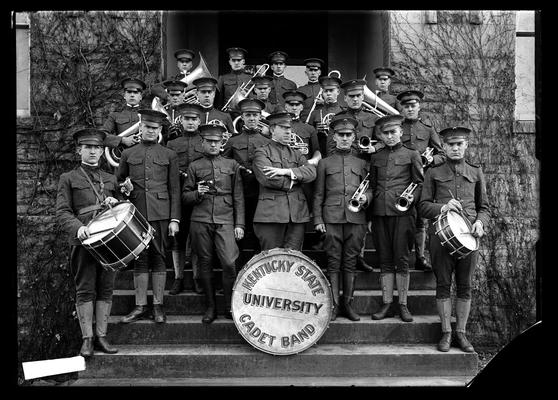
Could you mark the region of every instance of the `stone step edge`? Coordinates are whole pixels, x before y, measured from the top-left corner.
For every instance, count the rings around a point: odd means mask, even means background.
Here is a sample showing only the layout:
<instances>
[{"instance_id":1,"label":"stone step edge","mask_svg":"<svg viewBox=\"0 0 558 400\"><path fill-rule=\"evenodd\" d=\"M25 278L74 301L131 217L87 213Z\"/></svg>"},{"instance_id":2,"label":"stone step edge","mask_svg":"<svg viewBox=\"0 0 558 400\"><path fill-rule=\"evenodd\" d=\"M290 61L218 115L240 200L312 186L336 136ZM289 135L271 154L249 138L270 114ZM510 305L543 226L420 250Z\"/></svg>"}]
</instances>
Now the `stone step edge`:
<instances>
[{"instance_id":1,"label":"stone step edge","mask_svg":"<svg viewBox=\"0 0 558 400\"><path fill-rule=\"evenodd\" d=\"M414 289L407 291L408 296L426 296L428 297L435 296L437 290L431 289ZM382 290L354 290L353 295L354 297L375 296L382 296ZM135 292L133 289L114 289L113 292L113 296L134 296ZM187 292L182 292L176 295L168 295L169 290L165 290L164 294L170 298L181 296L189 296L204 297L204 295L186 291ZM393 296L397 298L398 294L397 289L394 289ZM149 288L147 292L148 296L152 296L152 290ZM222 294L217 293L216 296L222 296Z\"/></svg>"}]
</instances>

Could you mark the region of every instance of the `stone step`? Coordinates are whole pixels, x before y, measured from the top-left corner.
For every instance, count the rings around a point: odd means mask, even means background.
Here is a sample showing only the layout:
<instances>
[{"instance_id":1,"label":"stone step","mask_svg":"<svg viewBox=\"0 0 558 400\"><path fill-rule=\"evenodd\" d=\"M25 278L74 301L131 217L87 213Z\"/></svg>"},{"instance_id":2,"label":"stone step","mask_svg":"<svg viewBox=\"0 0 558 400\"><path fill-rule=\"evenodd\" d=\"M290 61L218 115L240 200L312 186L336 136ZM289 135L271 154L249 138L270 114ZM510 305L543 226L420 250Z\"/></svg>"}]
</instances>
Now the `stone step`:
<instances>
[{"instance_id":1,"label":"stone step","mask_svg":"<svg viewBox=\"0 0 558 400\"><path fill-rule=\"evenodd\" d=\"M241 344L246 342L239 332L233 321L220 317L210 324L202 324L200 315L169 315L164 326L157 324L152 320L142 320L129 324L123 324L119 323L121 316L111 316L109 320L108 339L113 345L130 344L142 345L169 344L219 344L232 343ZM401 321L399 317L392 317L377 321L371 319L369 315L363 315L360 321L351 321L343 317L338 317L335 321L331 321L328 328L319 340L317 344L347 344L430 343L435 346L441 335L441 328L438 316L430 315L414 315L414 322L408 323Z\"/></svg>"},{"instance_id":2,"label":"stone step","mask_svg":"<svg viewBox=\"0 0 558 400\"><path fill-rule=\"evenodd\" d=\"M464 387L472 380L474 376L462 376L392 377L351 377L313 376L311 377L243 377L235 378L225 377L203 378L80 378L68 384L68 386L87 387L100 387L104 386L123 387L143 387L147 386L154 387L206 387L210 386L221 387L240 386L263 387L353 387Z\"/></svg>"},{"instance_id":3,"label":"stone step","mask_svg":"<svg viewBox=\"0 0 558 400\"><path fill-rule=\"evenodd\" d=\"M387 377L404 376L409 377L474 376L478 369L478 357L476 353L465 353L453 347L447 354L437 351L435 345L409 344L331 344L315 345L299 354L284 356L271 355L255 349L247 344L191 345L121 345L117 354L106 354L97 352L86 362L86 370L79 373L79 379L110 378L146 378L150 379L227 377L232 378L275 377L307 377L322 376L345 377Z\"/></svg>"},{"instance_id":4,"label":"stone step","mask_svg":"<svg viewBox=\"0 0 558 400\"><path fill-rule=\"evenodd\" d=\"M434 274L431 272L426 272L415 270L410 270L410 282L409 289L414 290L420 290L424 289L431 290L435 289L436 285ZM355 283L357 290L378 290L381 288L380 283L380 272L379 270L371 272L358 271ZM115 289L128 290L133 290L134 286L133 281L133 271L132 270L121 271L116 274ZM193 281L193 273L191 269L184 270L184 280L185 290L192 291L194 286ZM165 289L170 290L174 281L175 273L173 269L168 269ZM214 281L217 288L221 288L222 269L216 268L214 271ZM149 281L149 287L151 290L151 278ZM322 270L326 275L326 271Z\"/></svg>"},{"instance_id":5,"label":"stone step","mask_svg":"<svg viewBox=\"0 0 558 400\"><path fill-rule=\"evenodd\" d=\"M166 313L170 315L202 315L205 311L205 306L204 295L191 292L183 292L177 295L169 295L166 289L164 299L164 308ZM437 315L435 296L435 290L408 290L407 306L412 314L421 315ZM380 290L355 290L352 307L358 314L365 315L369 315L379 309L382 303L382 295ZM114 290L113 294L112 315L127 315L135 306L135 298L133 290ZM224 299L222 294L217 294L216 297L218 313L224 311ZM152 304L152 291L148 289L148 304ZM395 290L394 295L393 304L396 306L398 301L397 290Z\"/></svg>"}]
</instances>

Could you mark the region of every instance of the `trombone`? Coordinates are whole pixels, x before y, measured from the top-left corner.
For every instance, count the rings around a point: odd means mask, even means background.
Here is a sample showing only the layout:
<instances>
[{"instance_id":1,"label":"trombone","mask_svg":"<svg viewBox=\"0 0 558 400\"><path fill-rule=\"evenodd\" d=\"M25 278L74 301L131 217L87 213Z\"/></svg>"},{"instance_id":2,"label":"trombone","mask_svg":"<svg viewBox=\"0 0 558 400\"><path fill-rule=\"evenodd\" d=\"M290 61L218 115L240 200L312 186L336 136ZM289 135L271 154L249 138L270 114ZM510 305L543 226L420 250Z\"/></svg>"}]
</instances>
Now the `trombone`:
<instances>
[{"instance_id":1,"label":"trombone","mask_svg":"<svg viewBox=\"0 0 558 400\"><path fill-rule=\"evenodd\" d=\"M347 209L352 212L359 212L362 208L363 205L359 202L360 197L365 193L369 186L369 173L368 173L355 192L349 201L347 205Z\"/></svg>"},{"instance_id":2,"label":"trombone","mask_svg":"<svg viewBox=\"0 0 558 400\"><path fill-rule=\"evenodd\" d=\"M257 76L264 76L266 72L269 68L269 64L262 64L250 79L250 80L240 85L222 108L221 111L228 112L235 108L240 101L248 97L248 96L255 86L253 82L252 84L252 79Z\"/></svg>"},{"instance_id":3,"label":"trombone","mask_svg":"<svg viewBox=\"0 0 558 400\"><path fill-rule=\"evenodd\" d=\"M318 99L321 98L323 92L323 88L320 88L320 89L314 100L313 104L310 110L306 120L305 123L309 123L310 117L315 108L317 104ZM336 74L339 79L341 78L341 72L337 70L333 70L328 73L329 78L330 76L331 78L331 74Z\"/></svg>"}]
</instances>

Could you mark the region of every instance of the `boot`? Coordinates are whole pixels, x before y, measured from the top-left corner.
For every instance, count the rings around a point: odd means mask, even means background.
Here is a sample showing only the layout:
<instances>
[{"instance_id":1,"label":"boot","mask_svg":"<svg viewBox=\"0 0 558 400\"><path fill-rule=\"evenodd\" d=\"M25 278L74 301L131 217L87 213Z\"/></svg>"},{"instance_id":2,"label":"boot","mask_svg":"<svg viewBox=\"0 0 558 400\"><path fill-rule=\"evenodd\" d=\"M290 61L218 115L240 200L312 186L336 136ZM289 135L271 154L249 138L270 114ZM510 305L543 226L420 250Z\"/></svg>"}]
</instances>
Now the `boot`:
<instances>
[{"instance_id":1,"label":"boot","mask_svg":"<svg viewBox=\"0 0 558 400\"><path fill-rule=\"evenodd\" d=\"M166 272L153 272L152 275L153 301L153 313L154 319L156 323L162 323L166 322L166 316L163 309L164 291L166 280Z\"/></svg>"},{"instance_id":2,"label":"boot","mask_svg":"<svg viewBox=\"0 0 558 400\"><path fill-rule=\"evenodd\" d=\"M409 284L409 273L407 272L406 274L400 273L396 273L396 279L398 295L399 308L399 312L401 319L405 322L412 322L413 320L412 316L410 312L407 307L407 296Z\"/></svg>"},{"instance_id":3,"label":"boot","mask_svg":"<svg viewBox=\"0 0 558 400\"><path fill-rule=\"evenodd\" d=\"M347 318L353 321L359 321L360 319L359 315L353 310L351 304L353 299L354 285L355 277L355 273L351 272L343 272L343 299L344 313Z\"/></svg>"},{"instance_id":4,"label":"boot","mask_svg":"<svg viewBox=\"0 0 558 400\"><path fill-rule=\"evenodd\" d=\"M438 344L438 350L444 352L449 351L451 344L451 335L452 331L451 324L451 299L447 298L445 299L436 299L436 303L439 316L440 316L442 331L443 334L441 339Z\"/></svg>"},{"instance_id":5,"label":"boot","mask_svg":"<svg viewBox=\"0 0 558 400\"><path fill-rule=\"evenodd\" d=\"M120 322L123 323L130 323L142 319L146 317L148 313L147 302L147 291L149 279L149 273L134 273L133 276L135 292L135 299L136 307L127 315L122 318Z\"/></svg>"},{"instance_id":6,"label":"boot","mask_svg":"<svg viewBox=\"0 0 558 400\"><path fill-rule=\"evenodd\" d=\"M389 317L393 317L393 313L391 310L391 305L393 301L394 273L380 273L380 280L382 291L382 296L383 304L380 310L372 315L372 319L376 320L380 320Z\"/></svg>"},{"instance_id":7,"label":"boot","mask_svg":"<svg viewBox=\"0 0 558 400\"><path fill-rule=\"evenodd\" d=\"M233 287L235 282L235 277L227 277L227 278L223 275L222 283L223 287L224 299L224 317L228 319L233 319L231 309L231 303Z\"/></svg>"},{"instance_id":8,"label":"boot","mask_svg":"<svg viewBox=\"0 0 558 400\"><path fill-rule=\"evenodd\" d=\"M96 331L96 335L95 346L97 349L106 353L113 354L118 352L118 350L110 345L106 338L107 329L108 323L108 317L110 316L110 312L112 304L112 302L108 301L96 301L95 305Z\"/></svg>"},{"instance_id":9,"label":"boot","mask_svg":"<svg viewBox=\"0 0 558 400\"><path fill-rule=\"evenodd\" d=\"M93 355L93 302L91 301L80 304L76 304L76 310L78 317L83 340L83 342L80 351L80 355L84 357L89 357Z\"/></svg>"},{"instance_id":10,"label":"boot","mask_svg":"<svg viewBox=\"0 0 558 400\"><path fill-rule=\"evenodd\" d=\"M433 271L431 266L424 255L425 249L426 233L426 229L415 232L415 270L422 270L425 272Z\"/></svg>"},{"instance_id":11,"label":"boot","mask_svg":"<svg viewBox=\"0 0 558 400\"><path fill-rule=\"evenodd\" d=\"M217 315L216 310L216 305L215 294L212 279L211 277L203 277L201 280L203 287L205 295L206 305L206 312L202 318L202 322L208 324L212 322L216 319Z\"/></svg>"},{"instance_id":12,"label":"boot","mask_svg":"<svg viewBox=\"0 0 558 400\"><path fill-rule=\"evenodd\" d=\"M357 261L356 265L357 269L367 272L373 272L373 267L371 266L367 263L362 255L360 255L357 257Z\"/></svg>"},{"instance_id":13,"label":"boot","mask_svg":"<svg viewBox=\"0 0 558 400\"><path fill-rule=\"evenodd\" d=\"M179 278L174 280L172 287L169 292L169 295L176 295L181 292L182 292L184 288L183 279L184 278Z\"/></svg>"},{"instance_id":14,"label":"boot","mask_svg":"<svg viewBox=\"0 0 558 400\"><path fill-rule=\"evenodd\" d=\"M467 339L465 335L465 330L470 310L471 300L469 299L465 299L457 298L456 305L456 333L455 335L456 341L461 350L465 352L474 352L474 349L470 342Z\"/></svg>"},{"instance_id":15,"label":"boot","mask_svg":"<svg viewBox=\"0 0 558 400\"><path fill-rule=\"evenodd\" d=\"M336 320L339 312L339 272L329 273L329 278L331 286L332 296L333 302L333 306L331 314L331 321Z\"/></svg>"},{"instance_id":16,"label":"boot","mask_svg":"<svg viewBox=\"0 0 558 400\"><path fill-rule=\"evenodd\" d=\"M129 323L134 322L138 320L143 319L147 316L149 310L147 306L145 305L136 305L136 307L127 315L122 318L120 322L123 323Z\"/></svg>"}]
</instances>

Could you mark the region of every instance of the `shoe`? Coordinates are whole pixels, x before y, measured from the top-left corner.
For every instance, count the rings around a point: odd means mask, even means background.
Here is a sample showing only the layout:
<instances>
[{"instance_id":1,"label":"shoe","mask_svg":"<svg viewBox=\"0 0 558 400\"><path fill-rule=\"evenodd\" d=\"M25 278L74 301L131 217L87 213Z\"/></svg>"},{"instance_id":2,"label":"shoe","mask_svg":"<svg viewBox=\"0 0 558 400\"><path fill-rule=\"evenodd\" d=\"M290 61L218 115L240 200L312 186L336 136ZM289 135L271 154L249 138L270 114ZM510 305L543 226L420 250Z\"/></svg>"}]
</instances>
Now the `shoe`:
<instances>
[{"instance_id":1,"label":"shoe","mask_svg":"<svg viewBox=\"0 0 558 400\"><path fill-rule=\"evenodd\" d=\"M432 271L432 268L425 256L420 256L422 257L417 257L414 268L416 269L414 270L421 270L425 272L429 272Z\"/></svg>"},{"instance_id":2,"label":"shoe","mask_svg":"<svg viewBox=\"0 0 558 400\"><path fill-rule=\"evenodd\" d=\"M162 323L166 322L166 316L163 309L163 305L161 304L154 304L153 307L153 316L156 323Z\"/></svg>"},{"instance_id":3,"label":"shoe","mask_svg":"<svg viewBox=\"0 0 558 400\"><path fill-rule=\"evenodd\" d=\"M437 346L437 349L442 352L448 352L450 348L452 335L451 336L451 332L443 332L442 338L440 340Z\"/></svg>"},{"instance_id":4,"label":"shoe","mask_svg":"<svg viewBox=\"0 0 558 400\"><path fill-rule=\"evenodd\" d=\"M357 259L357 263L356 265L357 269L368 272L372 272L374 271L373 267L368 264L362 256L358 256Z\"/></svg>"},{"instance_id":5,"label":"shoe","mask_svg":"<svg viewBox=\"0 0 558 400\"><path fill-rule=\"evenodd\" d=\"M97 336L95 342L95 347L96 349L108 354L114 354L118 352L118 348L117 350L116 348L111 346L110 344L104 336L101 337Z\"/></svg>"},{"instance_id":6,"label":"shoe","mask_svg":"<svg viewBox=\"0 0 558 400\"><path fill-rule=\"evenodd\" d=\"M83 343L80 350L80 355L84 357L89 357L93 355L93 338L88 337L83 339Z\"/></svg>"},{"instance_id":7,"label":"shoe","mask_svg":"<svg viewBox=\"0 0 558 400\"><path fill-rule=\"evenodd\" d=\"M463 351L469 353L475 352L474 348L468 340L463 332L457 332L455 333L455 337L458 347Z\"/></svg>"},{"instance_id":8,"label":"shoe","mask_svg":"<svg viewBox=\"0 0 558 400\"><path fill-rule=\"evenodd\" d=\"M147 306L136 306L132 311L131 313L122 318L120 322L123 323L130 323L145 318L148 311L148 310Z\"/></svg>"},{"instance_id":9,"label":"shoe","mask_svg":"<svg viewBox=\"0 0 558 400\"><path fill-rule=\"evenodd\" d=\"M210 307L210 308L207 309L202 319L202 323L204 323L208 324L212 322L217 318L217 314L215 308Z\"/></svg>"},{"instance_id":10,"label":"shoe","mask_svg":"<svg viewBox=\"0 0 558 400\"><path fill-rule=\"evenodd\" d=\"M183 279L181 278L174 280L172 287L169 292L170 295L176 295L182 291L184 287L183 284Z\"/></svg>"},{"instance_id":11,"label":"shoe","mask_svg":"<svg viewBox=\"0 0 558 400\"><path fill-rule=\"evenodd\" d=\"M391 310L391 303L384 303L379 311L373 314L372 314L371 318L374 320L379 320L383 319L387 317L393 317L393 313Z\"/></svg>"},{"instance_id":12,"label":"shoe","mask_svg":"<svg viewBox=\"0 0 558 400\"><path fill-rule=\"evenodd\" d=\"M401 320L405 322L412 322L413 320L413 318L409 310L408 309L406 304L400 304L399 306L400 314L399 312Z\"/></svg>"}]
</instances>

